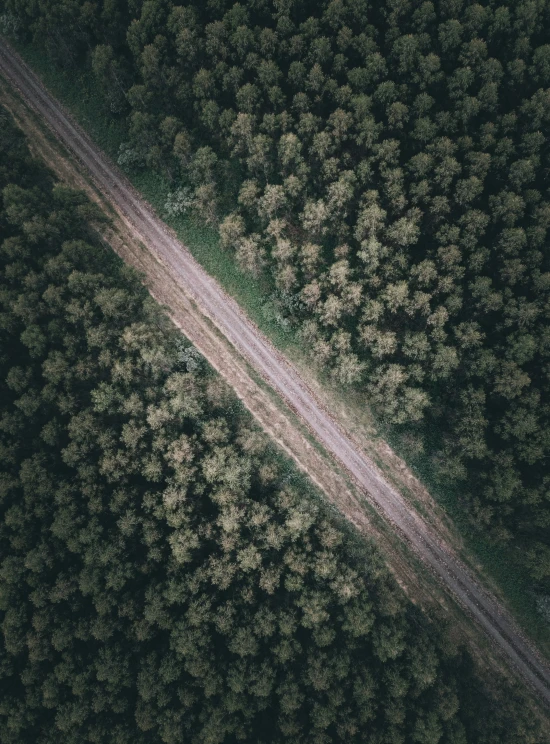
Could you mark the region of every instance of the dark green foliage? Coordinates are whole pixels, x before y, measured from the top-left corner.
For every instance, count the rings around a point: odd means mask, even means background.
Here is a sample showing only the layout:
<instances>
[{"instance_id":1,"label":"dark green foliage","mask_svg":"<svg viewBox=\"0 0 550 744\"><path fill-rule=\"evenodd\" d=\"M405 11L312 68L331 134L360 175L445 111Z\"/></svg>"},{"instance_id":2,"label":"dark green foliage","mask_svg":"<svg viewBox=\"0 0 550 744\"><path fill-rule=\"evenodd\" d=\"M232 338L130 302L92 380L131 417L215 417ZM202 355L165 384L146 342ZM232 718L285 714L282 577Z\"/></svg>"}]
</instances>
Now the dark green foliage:
<instances>
[{"instance_id":1,"label":"dark green foliage","mask_svg":"<svg viewBox=\"0 0 550 744\"><path fill-rule=\"evenodd\" d=\"M5 28L26 30L67 63L88 57L111 112L128 117L128 138L119 159L127 167L153 166L176 182L170 212L193 207L209 222L215 224L231 190L240 207L221 224L222 239L246 271L272 270L281 311L301 326L301 333L342 383L361 385L383 418L423 439L436 427L441 432L434 464L442 478L463 482L476 521L503 539L518 538L527 544L534 576L544 582L548 574L537 557L548 551L548 376L543 372L548 356L548 255L545 249L550 210L547 191L548 148L544 132L550 115L548 14L546 3L522 3L510 8L494 4L413 2L370 7L366 2L268 4L192 3L186 6L149 2L129 8L58 2L32 6L21 0L5 0Z\"/></svg>"},{"instance_id":2,"label":"dark green foliage","mask_svg":"<svg viewBox=\"0 0 550 744\"><path fill-rule=\"evenodd\" d=\"M504 710L491 700L476 675L466 654L443 641L422 615L406 601L372 546L357 545L333 515L307 494L307 485L285 466L226 387L160 313L135 276L95 242L88 224L99 217L80 194L55 185L33 161L2 111L2 136L16 147L0 149L0 218L4 227L0 255L0 600L2 646L0 652L0 738L3 743L200 742L365 742L383 744L528 744L542 741L511 692Z\"/></svg>"},{"instance_id":3,"label":"dark green foliage","mask_svg":"<svg viewBox=\"0 0 550 744\"><path fill-rule=\"evenodd\" d=\"M222 223L222 239L246 272L271 271L281 312L296 324L307 343L341 383L361 386L383 420L407 430L408 441L435 450L432 463L442 483L455 481L466 495L475 523L502 540L518 539L537 579L544 584L550 576L536 557L548 550L550 518L548 337L549 261L546 238L550 215L547 130L550 122L550 16L547 3L406 2L369 3L358 1L268 3L192 2L182 7L153 1L122 7L58 2L34 5L22 0L5 0L4 24L65 51L65 60L89 58L111 111L128 119L128 141L121 150L120 163L128 167L154 166L175 182L171 213L192 207L210 223L216 223L229 204L232 212Z\"/></svg>"}]
</instances>

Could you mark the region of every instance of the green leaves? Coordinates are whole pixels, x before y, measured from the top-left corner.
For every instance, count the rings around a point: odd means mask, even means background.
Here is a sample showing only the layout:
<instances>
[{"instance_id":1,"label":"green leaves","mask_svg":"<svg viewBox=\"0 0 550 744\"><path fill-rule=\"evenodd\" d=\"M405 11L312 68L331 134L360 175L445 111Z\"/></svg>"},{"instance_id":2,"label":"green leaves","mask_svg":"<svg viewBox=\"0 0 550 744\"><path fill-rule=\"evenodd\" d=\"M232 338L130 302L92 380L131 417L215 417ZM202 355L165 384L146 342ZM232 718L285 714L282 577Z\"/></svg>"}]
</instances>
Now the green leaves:
<instances>
[{"instance_id":1,"label":"green leaves","mask_svg":"<svg viewBox=\"0 0 550 744\"><path fill-rule=\"evenodd\" d=\"M268 270L278 291L271 314L294 328L341 385L355 385L382 418L429 442L441 432L440 474L459 482L476 518L506 540L512 531L534 545L529 561L534 580L547 583L539 533L548 526L546 377L549 268L544 250L550 211L547 202L548 49L541 32L549 24L543 2L509 8L447 2L391 3L368 9L366 3L228 3L215 0L178 7L151 1L126 9L89 6L18 5L9 17L71 63L88 56L109 112L126 120L128 135L118 162L125 168L157 168L170 183L169 212L190 210L220 230L222 242L244 271L258 277ZM151 740L207 742L226 738L299 740L314 729L317 741L401 740L461 742L482 740L478 725L437 700L443 673L427 645L417 656L375 578L366 590L364 566L354 563L336 526L319 530L319 515L282 484L280 470L248 423L228 415L231 400L207 370L155 327L135 281L93 244L84 222L99 217L81 197L51 183L30 161L21 139L1 112L0 181L3 192L0 306L0 344L15 354L9 365L2 356L1 394L8 402L0 425L7 519L1 539L34 567L22 570L21 622L37 660L24 679L70 679L74 687L28 682L33 699L47 700L68 740ZM82 595L69 613L56 602L51 613L55 646L32 629L34 607L51 601L34 586L68 570ZM127 696L117 696L113 664L142 674ZM391 703L377 672L394 668L406 691ZM36 511L53 517L36 521L19 495L24 479L28 499L36 483ZM351 653L358 663L341 678L333 660ZM252 610L259 603L276 618L255 627ZM37 534L47 548L44 562L26 549ZM97 641L117 647L96 670ZM12 731L26 731L20 707L12 703ZM178 626L193 601L193 628ZM224 614L228 593L233 602L230 621ZM491 723L499 742L509 734ZM73 644L81 656L60 655ZM162 596L170 596L177 609L167 609ZM41 740L34 722L28 739ZM46 460L28 457L37 448Z\"/></svg>"}]
</instances>

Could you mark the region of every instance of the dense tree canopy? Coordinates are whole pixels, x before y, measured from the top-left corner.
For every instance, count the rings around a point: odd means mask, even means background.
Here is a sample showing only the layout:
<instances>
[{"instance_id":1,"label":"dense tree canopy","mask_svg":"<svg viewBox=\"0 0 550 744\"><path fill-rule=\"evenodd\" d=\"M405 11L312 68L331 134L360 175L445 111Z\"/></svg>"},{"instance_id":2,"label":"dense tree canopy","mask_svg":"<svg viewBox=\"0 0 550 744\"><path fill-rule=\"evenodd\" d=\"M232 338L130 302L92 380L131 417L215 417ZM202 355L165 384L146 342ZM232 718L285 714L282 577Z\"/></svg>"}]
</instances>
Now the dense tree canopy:
<instances>
[{"instance_id":1,"label":"dense tree canopy","mask_svg":"<svg viewBox=\"0 0 550 744\"><path fill-rule=\"evenodd\" d=\"M550 582L549 290L550 276L547 231L550 220L547 131L550 124L550 5L544 0L500 4L500 0L426 0L297 0L233 2L229 0L105 2L5 0L4 28L39 39L62 64L90 63L111 114L127 119L128 137L118 159L125 167L156 167L172 182L171 214L193 207L211 224L220 223L222 241L246 272L270 271L282 311L341 383L359 385L385 421L408 430L408 441L420 451L427 436L439 431L433 463L444 482L455 481L468 498L476 523L501 539L520 538L535 579Z\"/></svg>"},{"instance_id":2,"label":"dense tree canopy","mask_svg":"<svg viewBox=\"0 0 550 744\"><path fill-rule=\"evenodd\" d=\"M373 547L357 542L269 445L223 382L160 313L135 276L97 242L90 227L102 217L81 194L53 183L47 171L31 160L21 135L0 109L0 629L0 738L3 743L162 742L166 744L236 742L365 742L381 744L543 744L519 699L509 692L504 707L492 700L475 674L466 652L450 645L404 597Z\"/></svg>"}]
</instances>

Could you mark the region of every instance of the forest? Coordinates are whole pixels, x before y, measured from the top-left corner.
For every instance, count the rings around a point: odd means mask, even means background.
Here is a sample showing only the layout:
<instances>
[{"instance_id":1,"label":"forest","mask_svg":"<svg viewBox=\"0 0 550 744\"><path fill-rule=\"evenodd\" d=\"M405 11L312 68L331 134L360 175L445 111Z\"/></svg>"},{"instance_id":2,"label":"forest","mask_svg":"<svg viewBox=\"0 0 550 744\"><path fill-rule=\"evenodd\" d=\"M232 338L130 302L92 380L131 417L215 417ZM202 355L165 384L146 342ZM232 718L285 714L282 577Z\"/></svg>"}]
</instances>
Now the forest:
<instances>
[{"instance_id":1,"label":"forest","mask_svg":"<svg viewBox=\"0 0 550 744\"><path fill-rule=\"evenodd\" d=\"M103 743L132 744L302 743L435 744L543 744L544 738L518 691L488 690L465 650L410 602L389 573L375 545L358 539L270 443L224 382L170 322L143 288L139 277L98 240L97 228L107 218L82 194L57 183L45 167L31 157L25 139L5 110L0 109L0 604L0 739L3 744Z\"/></svg>"},{"instance_id":2,"label":"forest","mask_svg":"<svg viewBox=\"0 0 550 744\"><path fill-rule=\"evenodd\" d=\"M550 332L550 264L547 233L550 217L548 128L550 124L550 4L544 0L501 1L341 0L248 0L88 2L81 0L3 0L2 29L23 41L39 43L55 64L92 69L108 115L126 124L127 136L118 160L125 169L153 168L172 184L166 210L171 214L193 213L219 229L221 242L246 273L270 276L280 312L340 384L358 387L381 420L394 429L408 451L426 456L442 487L456 486L475 525L496 540L514 541L540 589L550 591Z\"/></svg>"}]
</instances>

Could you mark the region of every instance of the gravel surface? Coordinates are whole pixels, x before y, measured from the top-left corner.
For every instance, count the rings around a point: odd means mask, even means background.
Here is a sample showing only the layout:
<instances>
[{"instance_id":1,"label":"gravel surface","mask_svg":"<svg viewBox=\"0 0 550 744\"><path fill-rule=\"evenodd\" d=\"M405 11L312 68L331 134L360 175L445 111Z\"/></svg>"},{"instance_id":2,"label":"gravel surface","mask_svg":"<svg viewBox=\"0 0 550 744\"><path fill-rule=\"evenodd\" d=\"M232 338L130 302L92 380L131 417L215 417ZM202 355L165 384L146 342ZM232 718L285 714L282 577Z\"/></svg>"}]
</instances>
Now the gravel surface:
<instances>
[{"instance_id":1,"label":"gravel surface","mask_svg":"<svg viewBox=\"0 0 550 744\"><path fill-rule=\"evenodd\" d=\"M0 70L6 79L14 85L25 100L45 121L61 142L71 150L102 192L126 218L144 244L169 271L171 275L194 299L202 311L306 424L314 436L346 469L363 491L368 499L409 544L461 605L478 623L515 672L532 686L541 700L550 706L550 670L522 633L507 611L479 583L466 566L389 483L378 468L330 415L310 390L295 369L273 346L244 314L239 307L205 271L137 193L121 173L70 118L59 103L46 91L36 77L5 41L0 40Z\"/></svg>"}]
</instances>

